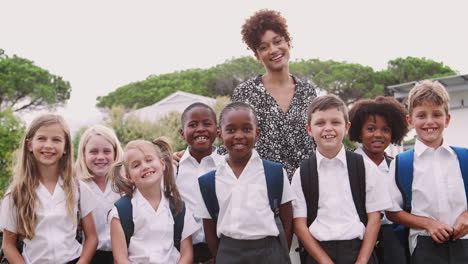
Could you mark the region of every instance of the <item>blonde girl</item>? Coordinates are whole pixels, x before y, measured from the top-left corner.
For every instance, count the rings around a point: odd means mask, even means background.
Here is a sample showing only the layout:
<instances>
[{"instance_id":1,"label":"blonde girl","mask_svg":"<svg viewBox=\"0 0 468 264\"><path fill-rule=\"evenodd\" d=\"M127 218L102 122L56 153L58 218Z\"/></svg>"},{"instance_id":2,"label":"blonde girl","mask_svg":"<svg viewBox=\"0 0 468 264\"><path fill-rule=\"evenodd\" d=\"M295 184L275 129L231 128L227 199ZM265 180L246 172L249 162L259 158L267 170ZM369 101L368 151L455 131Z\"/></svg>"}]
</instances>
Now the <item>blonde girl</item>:
<instances>
[{"instance_id":1,"label":"blonde girl","mask_svg":"<svg viewBox=\"0 0 468 264\"><path fill-rule=\"evenodd\" d=\"M91 263L102 264L113 263L112 250L110 236L110 226L107 217L108 212L112 209L113 205L121 196L117 193L112 191L111 182L108 175L109 169L116 160L121 160L123 156L123 152L118 139L114 131L107 127L100 125L96 125L87 129L81 137L78 149L77 160L75 166L77 177L83 181L91 190L96 198L96 207L92 214L94 218L99 241L96 253L93 258Z\"/></svg>"},{"instance_id":2,"label":"blonde girl","mask_svg":"<svg viewBox=\"0 0 468 264\"><path fill-rule=\"evenodd\" d=\"M97 244L97 236L94 221L91 212L94 208L94 201L92 193L85 185L79 184L74 178L72 145L69 128L61 116L53 114L43 114L32 121L21 143L12 181L2 203L0 215L0 227L4 233L3 242L4 252L10 263L89 263L95 251ZM76 227L81 222L85 237L82 245L77 240L77 234L82 232ZM18 250L16 246L17 239L24 241L24 246Z\"/></svg>"},{"instance_id":3,"label":"blonde girl","mask_svg":"<svg viewBox=\"0 0 468 264\"><path fill-rule=\"evenodd\" d=\"M109 214L109 219L111 223L111 239L115 263L193 263L193 253L191 236L199 228L190 212L186 209L183 221L183 228L181 235L180 252L176 248L174 241L174 219L172 210L178 214L185 208L175 184L172 163L172 155L170 145L163 139L158 139L153 142L138 140L129 142L125 148L123 162L117 164L111 169L110 174L113 178L114 190L128 195L121 199L131 197L131 205L133 218L134 230L127 245L124 230L120 219L124 220L115 206Z\"/></svg>"}]
</instances>

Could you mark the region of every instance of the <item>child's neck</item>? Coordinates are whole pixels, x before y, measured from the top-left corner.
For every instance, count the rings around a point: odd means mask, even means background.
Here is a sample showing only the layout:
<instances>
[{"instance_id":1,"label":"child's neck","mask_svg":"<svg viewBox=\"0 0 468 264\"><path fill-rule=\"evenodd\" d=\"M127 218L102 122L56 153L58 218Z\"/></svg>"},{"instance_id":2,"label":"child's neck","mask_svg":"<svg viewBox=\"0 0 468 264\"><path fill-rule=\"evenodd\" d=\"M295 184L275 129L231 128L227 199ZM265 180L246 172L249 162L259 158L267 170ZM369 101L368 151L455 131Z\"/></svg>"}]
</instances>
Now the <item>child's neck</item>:
<instances>
[{"instance_id":1,"label":"child's neck","mask_svg":"<svg viewBox=\"0 0 468 264\"><path fill-rule=\"evenodd\" d=\"M156 186L149 188L142 188L138 189L139 191L142 195L150 204L155 211L157 211L162 197L161 196L162 194L160 186L160 181Z\"/></svg>"},{"instance_id":2,"label":"child's neck","mask_svg":"<svg viewBox=\"0 0 468 264\"><path fill-rule=\"evenodd\" d=\"M329 159L332 159L336 157L340 151L343 146L344 145L340 145L339 147L331 149L324 149L319 147L318 145L317 150L322 156L323 156Z\"/></svg>"},{"instance_id":3,"label":"child's neck","mask_svg":"<svg viewBox=\"0 0 468 264\"><path fill-rule=\"evenodd\" d=\"M384 159L385 158L385 154L384 152L378 153L374 153L369 151L365 148L364 147L362 148L365 154L378 166L379 166Z\"/></svg>"},{"instance_id":4,"label":"child's neck","mask_svg":"<svg viewBox=\"0 0 468 264\"><path fill-rule=\"evenodd\" d=\"M206 157L211 155L213 151L213 147L212 147L205 151L197 151L190 147L189 148L189 152L192 157L196 159L198 163L201 163L201 160Z\"/></svg>"},{"instance_id":5,"label":"child's neck","mask_svg":"<svg viewBox=\"0 0 468 264\"><path fill-rule=\"evenodd\" d=\"M102 192L105 192L107 185L107 177L105 176L98 176L94 175L92 179L96 184Z\"/></svg>"},{"instance_id":6,"label":"child's neck","mask_svg":"<svg viewBox=\"0 0 468 264\"><path fill-rule=\"evenodd\" d=\"M230 156L229 156L227 161L229 166L230 166L236 177L239 178L241 174L246 166L252 155L252 153L250 153L250 155L245 156L247 157L237 158L233 158Z\"/></svg>"},{"instance_id":7,"label":"child's neck","mask_svg":"<svg viewBox=\"0 0 468 264\"><path fill-rule=\"evenodd\" d=\"M38 164L39 181L44 185L51 195L52 194L53 194L59 178L59 175L58 166L43 166Z\"/></svg>"}]
</instances>

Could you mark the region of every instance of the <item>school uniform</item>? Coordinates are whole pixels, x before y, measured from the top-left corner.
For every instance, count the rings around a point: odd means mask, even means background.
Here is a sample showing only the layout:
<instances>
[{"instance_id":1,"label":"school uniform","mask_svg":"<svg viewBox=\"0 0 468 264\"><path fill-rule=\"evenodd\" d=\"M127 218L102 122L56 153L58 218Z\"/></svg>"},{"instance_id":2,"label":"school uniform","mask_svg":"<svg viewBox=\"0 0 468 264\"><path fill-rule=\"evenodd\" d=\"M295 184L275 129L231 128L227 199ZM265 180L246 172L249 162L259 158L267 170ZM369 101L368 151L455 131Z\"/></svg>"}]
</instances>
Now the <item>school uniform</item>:
<instances>
[{"instance_id":1,"label":"school uniform","mask_svg":"<svg viewBox=\"0 0 468 264\"><path fill-rule=\"evenodd\" d=\"M379 233L378 239L378 243L376 247L376 252L379 259L379 264L391 264L395 263L402 264L406 263L406 258L405 249L401 245L401 244L396 236L393 232L393 223L384 215L381 221L381 227ZM384 157L380 164L376 165L380 174L378 177L380 181L381 180L387 182L388 178L389 170L389 165ZM375 164L367 155L361 147L358 147L354 152L362 155L364 159L371 163ZM387 188L389 184L386 183Z\"/></svg>"},{"instance_id":2,"label":"school uniform","mask_svg":"<svg viewBox=\"0 0 468 264\"><path fill-rule=\"evenodd\" d=\"M131 200L134 226L134 232L130 239L128 247L128 258L131 263L146 264L168 264L177 263L181 256L178 250L174 246L174 221L169 204L168 200L162 193L160 203L156 212L146 198L136 189ZM181 242L188 237L197 231L199 227L195 221L191 212L186 210L184 218L184 225L181 237ZM115 205L109 214L109 222L114 218L119 219L119 214Z\"/></svg>"},{"instance_id":3,"label":"school uniform","mask_svg":"<svg viewBox=\"0 0 468 264\"><path fill-rule=\"evenodd\" d=\"M84 184L80 182L80 194L78 194L78 190L75 186L74 194L75 198L75 204L73 217L70 217L66 205L66 195L62 187L63 183L62 177L59 179L52 195L41 182L35 191L37 196L36 207L36 219L35 236L31 239L23 239L24 245L22 255L25 263L66 263L74 260L80 257L82 250L82 245L75 239L77 230L77 221L76 217L78 209L78 197L80 197L80 207L82 218L86 217L95 207L95 199L93 194L89 188ZM11 195L7 195L2 203L0 215L0 227L2 231L7 230L16 234L16 228L17 210L13 203Z\"/></svg>"},{"instance_id":4,"label":"school uniform","mask_svg":"<svg viewBox=\"0 0 468 264\"><path fill-rule=\"evenodd\" d=\"M343 146L337 155L331 159L326 158L317 151L316 154L318 178L318 187L319 195L317 217L309 227L310 234L322 245L322 247L333 260L336 263L354 263L358 255L366 227L361 221L358 214L353 200L348 173L346 155L344 147ZM384 210L392 206L388 191L383 181L379 177L380 175L376 166L368 161L364 160L365 171L366 193L366 200L365 205L367 213L376 212ZM293 218L307 218L307 206L301 183L300 168L298 168L293 176L291 186L293 191L296 195L296 199L293 203ZM309 255L306 263L316 263L316 261ZM337 250L342 253L336 254Z\"/></svg>"},{"instance_id":5,"label":"school uniform","mask_svg":"<svg viewBox=\"0 0 468 264\"><path fill-rule=\"evenodd\" d=\"M98 244L96 253L93 258L92 263L97 263L101 264L113 262L111 241L110 232L110 224L107 220L107 216L109 212L113 207L114 203L120 198L120 194L113 192L110 181L107 182L104 192L100 189L98 185L92 180L87 181L83 181L84 185L85 183L93 193L96 200L96 207L93 211L93 216L95 223L98 236Z\"/></svg>"},{"instance_id":6,"label":"school uniform","mask_svg":"<svg viewBox=\"0 0 468 264\"><path fill-rule=\"evenodd\" d=\"M412 192L412 201L411 214L435 219L453 227L457 218L467 210L467 203L463 180L461 173L457 156L453 150L447 145L443 145L436 149L427 146L417 139L414 148L414 152ZM434 242L427 231L422 229L414 229L410 228L409 235L409 247L411 255L412 263L468 263L468 254L466 248L468 248L468 234L457 241L449 241L442 244L438 244ZM390 191L394 205L386 211L398 212L403 210L403 200L402 195L396 183L395 176L395 161L390 165ZM456 261L456 257L463 260Z\"/></svg>"},{"instance_id":7,"label":"school uniform","mask_svg":"<svg viewBox=\"0 0 468 264\"><path fill-rule=\"evenodd\" d=\"M282 248L278 237L280 233L275 222L275 218L270 206L267 191L267 186L263 164L261 158L254 149L252 155L238 179L227 162L228 156L224 158L216 169L215 180L216 195L219 203L219 214L217 220L217 235L220 241L216 259L216 263L289 263L289 257L286 250ZM290 187L286 172L283 170L284 181L282 195L281 204L292 201L294 197ZM201 196L195 216L204 219L212 219Z\"/></svg>"},{"instance_id":8,"label":"school uniform","mask_svg":"<svg viewBox=\"0 0 468 264\"><path fill-rule=\"evenodd\" d=\"M186 206L191 212L196 212L197 204L200 200L200 194L198 186L198 178L208 172L214 170L223 158L223 156L217 154L216 148L213 149L212 154L203 158L199 163L190 153L189 148L187 148L180 160L177 168L175 169L176 173L175 180L180 194ZM194 246L194 262L203 262L209 260L211 256L209 249L206 243L203 227L203 222L201 218L195 217L195 220L200 229L192 235L192 242Z\"/></svg>"}]
</instances>

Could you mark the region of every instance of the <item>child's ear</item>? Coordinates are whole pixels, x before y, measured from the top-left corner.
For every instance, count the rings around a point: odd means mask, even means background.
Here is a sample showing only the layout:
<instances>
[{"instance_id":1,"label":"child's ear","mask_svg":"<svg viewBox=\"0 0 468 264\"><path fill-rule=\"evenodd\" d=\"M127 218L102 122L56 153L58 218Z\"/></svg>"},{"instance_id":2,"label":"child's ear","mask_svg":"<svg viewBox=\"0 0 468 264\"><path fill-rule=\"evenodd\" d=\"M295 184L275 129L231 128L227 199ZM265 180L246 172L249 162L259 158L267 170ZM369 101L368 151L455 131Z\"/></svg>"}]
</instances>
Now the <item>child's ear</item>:
<instances>
[{"instance_id":1,"label":"child's ear","mask_svg":"<svg viewBox=\"0 0 468 264\"><path fill-rule=\"evenodd\" d=\"M449 124L451 119L451 115L449 114L447 114L446 117L445 124L445 128L447 128Z\"/></svg>"},{"instance_id":2,"label":"child's ear","mask_svg":"<svg viewBox=\"0 0 468 264\"><path fill-rule=\"evenodd\" d=\"M26 139L26 142L28 151L32 152L33 151L32 147L32 143L30 139Z\"/></svg>"},{"instance_id":3,"label":"child's ear","mask_svg":"<svg viewBox=\"0 0 468 264\"><path fill-rule=\"evenodd\" d=\"M258 127L256 127L256 131L254 132L256 132L256 136L255 140L258 140L261 134L261 129Z\"/></svg>"},{"instance_id":4,"label":"child's ear","mask_svg":"<svg viewBox=\"0 0 468 264\"><path fill-rule=\"evenodd\" d=\"M313 138L312 129L310 125L308 124L306 124L305 127L307 131L307 132L309 135L309 136Z\"/></svg>"},{"instance_id":5,"label":"child's ear","mask_svg":"<svg viewBox=\"0 0 468 264\"><path fill-rule=\"evenodd\" d=\"M180 128L179 132L180 136L184 139L184 132L183 128Z\"/></svg>"},{"instance_id":6,"label":"child's ear","mask_svg":"<svg viewBox=\"0 0 468 264\"><path fill-rule=\"evenodd\" d=\"M345 136L348 135L349 129L351 125L350 121L349 123L348 121L345 127Z\"/></svg>"},{"instance_id":7,"label":"child's ear","mask_svg":"<svg viewBox=\"0 0 468 264\"><path fill-rule=\"evenodd\" d=\"M413 123L413 119L412 121L411 115L406 115L406 119L409 127L410 129L414 128Z\"/></svg>"}]
</instances>

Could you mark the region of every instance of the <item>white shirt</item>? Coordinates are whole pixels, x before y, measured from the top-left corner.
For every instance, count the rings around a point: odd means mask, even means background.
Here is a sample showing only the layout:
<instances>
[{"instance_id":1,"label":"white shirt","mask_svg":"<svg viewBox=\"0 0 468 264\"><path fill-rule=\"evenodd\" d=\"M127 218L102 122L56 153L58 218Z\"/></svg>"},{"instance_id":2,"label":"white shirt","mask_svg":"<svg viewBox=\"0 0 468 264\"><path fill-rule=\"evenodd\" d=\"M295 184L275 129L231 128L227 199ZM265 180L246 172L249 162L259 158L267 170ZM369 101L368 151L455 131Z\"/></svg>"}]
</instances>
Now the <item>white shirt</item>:
<instances>
[{"instance_id":1,"label":"white shirt","mask_svg":"<svg viewBox=\"0 0 468 264\"><path fill-rule=\"evenodd\" d=\"M214 149L211 155L203 158L200 163L191 155L189 149L187 148L180 160L177 176L175 176L176 182L179 192L187 207L190 211L195 212L197 207L197 204L200 200L200 190L198 186L198 178L208 172L214 170L223 158L221 155L217 154L216 149ZM192 240L193 244L205 242L205 237L203 227L203 222L201 218L195 217L195 220L200 228L196 233L192 235Z\"/></svg>"},{"instance_id":2,"label":"white shirt","mask_svg":"<svg viewBox=\"0 0 468 264\"><path fill-rule=\"evenodd\" d=\"M269 236L279 236L279 231L275 222L274 215L269 204L266 181L263 164L261 158L254 149L252 155L238 179L227 162L228 155L225 158L217 168L215 178L215 189L219 204L220 209L217 222L217 234L219 238L222 235L237 239L246 240L252 240L259 239ZM294 199L285 170L283 171L284 180L281 204L286 203ZM205 219L212 219L201 196L201 200L197 209L196 216Z\"/></svg>"},{"instance_id":3,"label":"white shirt","mask_svg":"<svg viewBox=\"0 0 468 264\"><path fill-rule=\"evenodd\" d=\"M463 180L456 153L448 145L443 145L436 149L430 148L420 141L416 140L414 151L414 164L412 190L412 207L411 214L431 218L447 224L453 226L456 220L463 212L467 210L467 203ZM390 191L394 205L386 211L403 211L403 201L401 193L396 184L395 177L395 162L392 162L390 168ZM416 246L418 235L430 236L426 230L416 229L410 229L409 241L411 254ZM461 238L468 239L468 235Z\"/></svg>"},{"instance_id":4,"label":"white shirt","mask_svg":"<svg viewBox=\"0 0 468 264\"><path fill-rule=\"evenodd\" d=\"M104 192L102 192L98 185L92 180L89 180L84 182L90 189L93 193L96 199L96 207L93 211L93 215L99 240L97 250L108 251L112 251L110 233L110 224L107 220L108 213L112 208L117 200L120 199L120 195L112 191L111 184L109 180L107 184Z\"/></svg>"},{"instance_id":5,"label":"white shirt","mask_svg":"<svg viewBox=\"0 0 468 264\"><path fill-rule=\"evenodd\" d=\"M317 217L309 227L310 232L314 238L320 241L362 239L366 228L359 218L352 196L347 167L346 156L344 146L335 158L328 159L316 151L319 189L319 196ZM375 165L364 159L366 174L366 211L369 213L384 210L392 206L391 200L387 189L384 183L379 177L380 175ZM300 168L298 168L293 176L291 185L293 190L296 195L296 199L293 203L293 208L294 218L307 217L307 207L302 187L300 173Z\"/></svg>"},{"instance_id":6,"label":"white shirt","mask_svg":"<svg viewBox=\"0 0 468 264\"><path fill-rule=\"evenodd\" d=\"M379 165L376 165L367 155L362 148L363 147L359 147L353 152L356 153L361 154L364 158L364 159L377 166L378 170L380 173L379 179L382 180L386 179L385 180L385 186L387 189L389 185L388 181L389 175L388 177L389 171L389 164L388 166L385 158L381 161ZM382 218L381 223L382 225L387 224L394 224L390 220L389 221L385 215ZM381 213L384 214L384 212Z\"/></svg>"},{"instance_id":7,"label":"white shirt","mask_svg":"<svg viewBox=\"0 0 468 264\"><path fill-rule=\"evenodd\" d=\"M22 255L25 263L64 263L76 259L81 255L82 245L75 239L77 227L76 223L76 216L78 208L75 206L73 219L68 213L66 206L66 196L62 187L63 181L60 177L52 195L41 182L36 190L37 200L36 214L37 222L35 229L35 235L32 240L24 239L24 246ZM16 226L17 210L13 203L11 195L7 195L2 203L0 215L0 226L1 230L7 230L16 234ZM95 202L94 195L85 184L80 183L81 201L80 200L82 218L86 216L95 208ZM77 206L78 190L75 187L75 197Z\"/></svg>"},{"instance_id":8,"label":"white shirt","mask_svg":"<svg viewBox=\"0 0 468 264\"><path fill-rule=\"evenodd\" d=\"M151 205L137 189L131 198L134 227L134 233L131 238L128 249L128 258L131 263L146 264L168 264L177 263L180 258L180 253L174 246L173 236L174 232L174 220L170 209L168 201L162 193L160 203L156 212ZM195 221L191 212L186 208L184 219L184 225L181 238L181 242L198 230L198 226ZM114 218L119 219L117 208L114 206L109 215L109 222Z\"/></svg>"}]
</instances>

